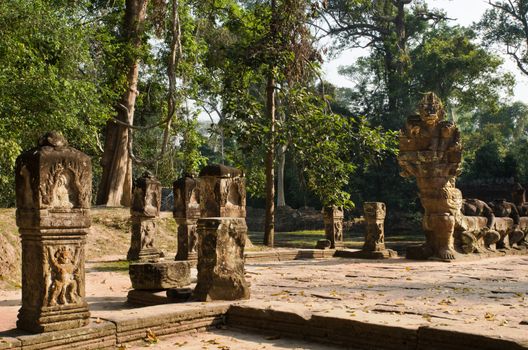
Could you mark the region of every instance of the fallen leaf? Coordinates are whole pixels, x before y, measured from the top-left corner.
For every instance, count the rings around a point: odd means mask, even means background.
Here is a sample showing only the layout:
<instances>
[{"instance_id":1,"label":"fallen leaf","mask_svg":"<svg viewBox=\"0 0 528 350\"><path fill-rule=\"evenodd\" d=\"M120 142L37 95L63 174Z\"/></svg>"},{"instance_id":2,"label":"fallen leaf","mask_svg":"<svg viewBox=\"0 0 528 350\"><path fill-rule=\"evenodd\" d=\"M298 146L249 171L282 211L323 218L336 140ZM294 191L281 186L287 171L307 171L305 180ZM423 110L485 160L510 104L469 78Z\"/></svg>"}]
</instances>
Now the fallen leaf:
<instances>
[{"instance_id":1,"label":"fallen leaf","mask_svg":"<svg viewBox=\"0 0 528 350\"><path fill-rule=\"evenodd\" d=\"M486 312L484 317L487 321L491 321L495 320L495 316L494 314L490 312Z\"/></svg>"},{"instance_id":2,"label":"fallen leaf","mask_svg":"<svg viewBox=\"0 0 528 350\"><path fill-rule=\"evenodd\" d=\"M154 344L159 342L159 340L153 331L150 328L146 330L146 335L144 339L143 340L148 343L150 344Z\"/></svg>"}]
</instances>

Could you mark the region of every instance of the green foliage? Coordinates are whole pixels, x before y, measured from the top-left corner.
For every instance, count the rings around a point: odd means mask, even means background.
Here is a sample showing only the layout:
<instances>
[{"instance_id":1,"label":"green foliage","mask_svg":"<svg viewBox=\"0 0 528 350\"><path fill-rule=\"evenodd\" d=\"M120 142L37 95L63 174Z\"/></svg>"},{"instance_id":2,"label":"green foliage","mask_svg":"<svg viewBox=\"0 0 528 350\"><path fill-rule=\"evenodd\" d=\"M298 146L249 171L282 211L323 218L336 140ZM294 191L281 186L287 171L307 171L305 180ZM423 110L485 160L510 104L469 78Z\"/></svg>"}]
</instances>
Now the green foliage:
<instances>
[{"instance_id":1,"label":"green foliage","mask_svg":"<svg viewBox=\"0 0 528 350\"><path fill-rule=\"evenodd\" d=\"M490 1L491 8L486 11L483 17L476 27L482 34L485 43L491 46L500 46L512 58L519 68L524 74L528 75L528 46L527 42L528 36L528 1L524 0L512 0L510 1Z\"/></svg>"},{"instance_id":2,"label":"green foliage","mask_svg":"<svg viewBox=\"0 0 528 350\"><path fill-rule=\"evenodd\" d=\"M514 78L510 73L502 74L498 73L502 59L477 44L475 33L470 29L456 26L452 27L444 24L437 28L430 28L424 35L421 43L412 50L411 55L413 62L411 73L415 82L416 90L415 94L426 91L434 91L442 100L448 109L448 114L453 108L461 112L467 110L471 111L482 105L493 106L498 104L500 97L503 93L511 94L514 83Z\"/></svg>"},{"instance_id":3,"label":"green foliage","mask_svg":"<svg viewBox=\"0 0 528 350\"><path fill-rule=\"evenodd\" d=\"M39 136L48 130L59 130L67 137L72 145L92 155L97 154L97 135L102 124L109 116L110 110L102 97L101 85L96 80L98 68L91 54L90 40L95 34L91 27L83 25L68 6L52 5L49 1L8 0L0 2L0 127L3 139L0 146L4 155L0 170L0 205L14 205L13 190L13 164L17 154L22 150L35 146Z\"/></svg>"}]
</instances>

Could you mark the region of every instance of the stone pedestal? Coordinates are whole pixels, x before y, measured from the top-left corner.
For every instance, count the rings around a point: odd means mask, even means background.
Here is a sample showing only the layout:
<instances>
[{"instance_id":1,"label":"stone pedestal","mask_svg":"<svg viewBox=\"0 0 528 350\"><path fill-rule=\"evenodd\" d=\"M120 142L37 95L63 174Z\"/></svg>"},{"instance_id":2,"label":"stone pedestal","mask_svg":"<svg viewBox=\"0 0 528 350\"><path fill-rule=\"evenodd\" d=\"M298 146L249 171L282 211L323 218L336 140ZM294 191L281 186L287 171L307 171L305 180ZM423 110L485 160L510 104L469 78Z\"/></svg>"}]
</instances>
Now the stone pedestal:
<instances>
[{"instance_id":1,"label":"stone pedestal","mask_svg":"<svg viewBox=\"0 0 528 350\"><path fill-rule=\"evenodd\" d=\"M131 208L131 219L132 223L131 240L131 244L127 256L127 260L155 261L164 255L154 245L155 236L158 230L158 220L161 203L161 185L151 173L145 172L141 177L135 180L133 190L133 200Z\"/></svg>"},{"instance_id":2,"label":"stone pedestal","mask_svg":"<svg viewBox=\"0 0 528 350\"><path fill-rule=\"evenodd\" d=\"M21 154L16 160L16 196L17 208L16 217L22 241L22 306L18 315L17 328L33 332L46 332L80 327L88 324L90 315L85 298L85 237L91 225L90 209L91 203L91 162L89 157L76 149L69 147L66 140L58 133L52 132L41 137L38 147Z\"/></svg>"},{"instance_id":3,"label":"stone pedestal","mask_svg":"<svg viewBox=\"0 0 528 350\"><path fill-rule=\"evenodd\" d=\"M241 171L237 169L221 165L211 165L206 167L201 171L199 180L200 204L200 217L197 228L198 236L198 282L192 298L201 301L249 299L249 288L244 275L244 249L247 238L247 228L245 220L245 205L246 201L245 180Z\"/></svg>"},{"instance_id":4,"label":"stone pedestal","mask_svg":"<svg viewBox=\"0 0 528 350\"><path fill-rule=\"evenodd\" d=\"M196 246L197 240L197 221L200 216L199 193L196 179L189 175L179 179L173 183L174 205L173 215L178 225L178 248L175 260L183 261L188 260L197 260L197 254Z\"/></svg>"},{"instance_id":5,"label":"stone pedestal","mask_svg":"<svg viewBox=\"0 0 528 350\"><path fill-rule=\"evenodd\" d=\"M200 301L248 299L250 295L249 287L244 277L244 247L247 230L244 218L204 218L198 220L198 281L192 298Z\"/></svg>"},{"instance_id":6,"label":"stone pedestal","mask_svg":"<svg viewBox=\"0 0 528 350\"><path fill-rule=\"evenodd\" d=\"M343 233L343 222L344 214L342 208L334 206L330 207L325 207L323 211L323 216L325 231L325 236L328 241L330 241L330 247L328 248L335 249L344 248Z\"/></svg>"},{"instance_id":7,"label":"stone pedestal","mask_svg":"<svg viewBox=\"0 0 528 350\"><path fill-rule=\"evenodd\" d=\"M191 284L190 275L190 263L186 261L162 261L164 262L148 263L134 263L129 265L129 273L133 288L139 290L164 290L174 288L179 288L187 286Z\"/></svg>"}]
</instances>

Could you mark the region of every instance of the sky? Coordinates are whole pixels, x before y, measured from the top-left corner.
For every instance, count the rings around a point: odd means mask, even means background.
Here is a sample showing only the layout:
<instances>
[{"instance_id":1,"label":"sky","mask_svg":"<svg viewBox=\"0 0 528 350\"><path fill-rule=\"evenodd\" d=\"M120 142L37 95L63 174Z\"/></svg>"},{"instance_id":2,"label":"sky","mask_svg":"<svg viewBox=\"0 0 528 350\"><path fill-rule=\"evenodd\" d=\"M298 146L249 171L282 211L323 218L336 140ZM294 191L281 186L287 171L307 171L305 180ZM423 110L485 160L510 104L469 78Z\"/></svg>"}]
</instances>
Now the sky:
<instances>
[{"instance_id":1,"label":"sky","mask_svg":"<svg viewBox=\"0 0 528 350\"><path fill-rule=\"evenodd\" d=\"M478 21L489 6L486 0L426 0L430 8L436 8L443 9L447 14L449 18L452 18L454 23L465 26L469 26L474 22ZM337 86L344 87L352 87L354 83L343 77L338 74L338 68L353 63L357 58L366 54L366 50L357 49L344 52L334 59L328 61L322 66L327 80ZM519 100L528 103L528 78L521 74L513 61L508 57L504 55L503 71L507 72L511 72L515 75L517 82L514 92L513 100Z\"/></svg>"}]
</instances>

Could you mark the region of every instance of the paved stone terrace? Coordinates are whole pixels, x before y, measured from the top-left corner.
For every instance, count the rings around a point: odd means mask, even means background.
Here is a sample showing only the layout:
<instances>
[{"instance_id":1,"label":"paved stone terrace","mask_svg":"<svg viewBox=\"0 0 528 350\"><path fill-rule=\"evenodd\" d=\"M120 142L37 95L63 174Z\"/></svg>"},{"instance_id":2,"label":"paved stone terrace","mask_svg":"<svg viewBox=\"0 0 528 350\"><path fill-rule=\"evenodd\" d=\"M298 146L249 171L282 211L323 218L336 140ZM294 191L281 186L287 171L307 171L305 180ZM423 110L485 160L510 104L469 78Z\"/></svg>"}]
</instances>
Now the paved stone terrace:
<instances>
[{"instance_id":1,"label":"paved stone terrace","mask_svg":"<svg viewBox=\"0 0 528 350\"><path fill-rule=\"evenodd\" d=\"M528 256L510 256L497 258L449 263L435 262L420 262L398 259L371 261L335 258L318 260L303 260L246 264L246 276L251 284L252 299L247 304L261 307L286 308L292 313L336 316L371 324L404 327L426 327L478 334L505 339L511 339L528 347ZM150 309L132 308L124 303L130 284L127 272L102 271L94 268L96 263L89 263L87 267L87 297L93 319L155 318L156 313ZM15 329L16 315L19 307L20 291L0 291L0 338L6 335L5 331ZM175 309L185 308L183 304ZM161 305L154 310L162 310ZM201 307L195 304L192 308Z\"/></svg>"}]
</instances>

